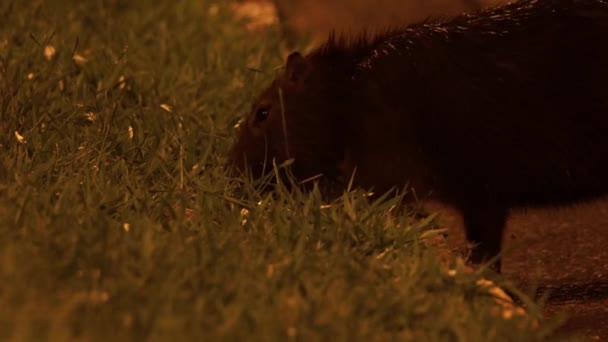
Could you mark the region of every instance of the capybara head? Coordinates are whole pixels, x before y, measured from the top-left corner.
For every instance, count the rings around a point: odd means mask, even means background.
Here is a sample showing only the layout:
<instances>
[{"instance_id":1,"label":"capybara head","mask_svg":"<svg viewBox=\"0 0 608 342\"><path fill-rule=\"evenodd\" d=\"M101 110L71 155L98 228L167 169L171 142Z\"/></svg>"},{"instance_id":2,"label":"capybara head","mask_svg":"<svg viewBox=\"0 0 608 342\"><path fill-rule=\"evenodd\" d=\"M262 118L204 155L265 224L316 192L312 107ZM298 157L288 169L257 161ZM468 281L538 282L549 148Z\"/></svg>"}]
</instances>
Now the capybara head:
<instances>
[{"instance_id":1,"label":"capybara head","mask_svg":"<svg viewBox=\"0 0 608 342\"><path fill-rule=\"evenodd\" d=\"M328 81L328 69L316 64L309 58L295 52L288 57L285 69L261 95L253 105L249 114L242 123L238 137L230 152L230 163L242 172L251 172L255 179L272 170L273 159L277 165L293 158L292 172L299 180L321 174L328 177L335 176L337 166L343 155L343 135L340 131L341 117L339 106L341 101L340 88L336 83Z\"/></svg>"}]
</instances>

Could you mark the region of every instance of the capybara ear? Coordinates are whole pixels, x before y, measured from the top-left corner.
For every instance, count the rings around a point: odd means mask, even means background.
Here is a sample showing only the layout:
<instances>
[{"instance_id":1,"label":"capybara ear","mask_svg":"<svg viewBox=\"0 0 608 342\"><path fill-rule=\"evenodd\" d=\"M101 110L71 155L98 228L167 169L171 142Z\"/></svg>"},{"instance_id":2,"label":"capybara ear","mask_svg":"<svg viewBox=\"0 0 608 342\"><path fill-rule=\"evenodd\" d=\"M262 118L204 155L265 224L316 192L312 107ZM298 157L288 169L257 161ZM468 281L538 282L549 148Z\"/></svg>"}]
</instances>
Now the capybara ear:
<instances>
[{"instance_id":1,"label":"capybara ear","mask_svg":"<svg viewBox=\"0 0 608 342\"><path fill-rule=\"evenodd\" d=\"M289 55L287 59L287 63L285 73L285 80L293 84L297 84L301 82L306 79L312 68L308 60L307 60L298 52L294 52Z\"/></svg>"}]
</instances>

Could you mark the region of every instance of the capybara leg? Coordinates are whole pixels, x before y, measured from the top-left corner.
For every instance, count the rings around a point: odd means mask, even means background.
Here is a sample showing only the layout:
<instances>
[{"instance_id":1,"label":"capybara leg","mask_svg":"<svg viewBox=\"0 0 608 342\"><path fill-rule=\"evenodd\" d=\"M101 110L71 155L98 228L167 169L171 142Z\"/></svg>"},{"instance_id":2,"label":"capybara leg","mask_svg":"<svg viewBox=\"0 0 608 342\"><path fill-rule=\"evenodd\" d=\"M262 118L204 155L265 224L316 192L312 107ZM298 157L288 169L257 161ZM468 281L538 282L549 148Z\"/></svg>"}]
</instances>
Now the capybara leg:
<instances>
[{"instance_id":1,"label":"capybara leg","mask_svg":"<svg viewBox=\"0 0 608 342\"><path fill-rule=\"evenodd\" d=\"M475 264L483 263L488 261L499 254L501 250L502 239L508 213L508 209L480 205L482 206L473 206L463 211L463 216L467 241L474 244L471 255L470 261ZM501 266L501 261L499 257L491 266L495 271L500 272Z\"/></svg>"}]
</instances>

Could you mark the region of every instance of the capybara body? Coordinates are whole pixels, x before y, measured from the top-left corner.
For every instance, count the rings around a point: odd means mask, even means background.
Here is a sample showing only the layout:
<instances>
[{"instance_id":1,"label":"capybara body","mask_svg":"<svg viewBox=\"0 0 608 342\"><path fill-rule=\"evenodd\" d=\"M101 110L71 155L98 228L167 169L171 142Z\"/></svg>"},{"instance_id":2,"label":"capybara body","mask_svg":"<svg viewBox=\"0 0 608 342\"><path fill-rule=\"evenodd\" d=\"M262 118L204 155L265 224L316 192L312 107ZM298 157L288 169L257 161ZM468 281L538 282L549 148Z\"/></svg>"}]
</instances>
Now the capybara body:
<instances>
[{"instance_id":1,"label":"capybara body","mask_svg":"<svg viewBox=\"0 0 608 342\"><path fill-rule=\"evenodd\" d=\"M420 196L429 195L461 211L468 241L478 244L471 257L474 262L486 261L499 253L506 219L510 208L566 204L608 194L608 2L603 0L522 0L507 5L445 20L426 22L388 31L372 38L349 39L332 37L322 46L305 57L295 52L289 56L285 70L260 96L243 126L231 152L230 161L240 170L250 169L256 177L274 161L280 162L293 158L293 174L301 179L320 174L329 180L347 181L352 177L356 186L380 193L405 187Z\"/></svg>"}]
</instances>

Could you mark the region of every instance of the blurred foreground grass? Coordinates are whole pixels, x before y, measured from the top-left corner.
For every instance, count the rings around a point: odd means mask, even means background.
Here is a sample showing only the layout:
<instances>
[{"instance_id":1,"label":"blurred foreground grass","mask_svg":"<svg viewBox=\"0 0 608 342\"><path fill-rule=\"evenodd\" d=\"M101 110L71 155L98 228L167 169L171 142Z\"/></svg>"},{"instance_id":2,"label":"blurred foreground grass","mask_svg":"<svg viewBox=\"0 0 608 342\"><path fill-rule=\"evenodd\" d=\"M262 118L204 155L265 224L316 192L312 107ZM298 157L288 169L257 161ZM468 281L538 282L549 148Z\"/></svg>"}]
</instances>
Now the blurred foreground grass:
<instances>
[{"instance_id":1,"label":"blurred foreground grass","mask_svg":"<svg viewBox=\"0 0 608 342\"><path fill-rule=\"evenodd\" d=\"M221 167L238 118L280 63L277 32L247 33L242 23L232 17L227 2L176 0L153 5L145 0L39 1L8 0L0 2L0 158L0 340L32 341L99 340L365 340L520 341L553 338L554 323L543 322L533 329L538 309L530 305L528 317L505 320L495 313L494 301L476 285L477 274L446 275L427 240L436 235L432 221L417 221L407 215L396 216L390 212L399 199L370 204L360 193L350 193L330 206L324 206L318 193L263 195L251 189L238 196Z\"/></svg>"}]
</instances>

